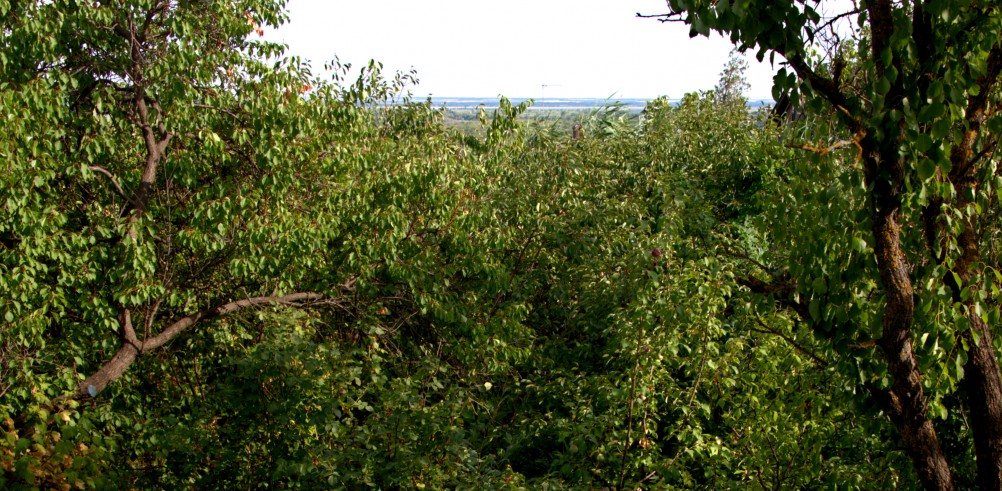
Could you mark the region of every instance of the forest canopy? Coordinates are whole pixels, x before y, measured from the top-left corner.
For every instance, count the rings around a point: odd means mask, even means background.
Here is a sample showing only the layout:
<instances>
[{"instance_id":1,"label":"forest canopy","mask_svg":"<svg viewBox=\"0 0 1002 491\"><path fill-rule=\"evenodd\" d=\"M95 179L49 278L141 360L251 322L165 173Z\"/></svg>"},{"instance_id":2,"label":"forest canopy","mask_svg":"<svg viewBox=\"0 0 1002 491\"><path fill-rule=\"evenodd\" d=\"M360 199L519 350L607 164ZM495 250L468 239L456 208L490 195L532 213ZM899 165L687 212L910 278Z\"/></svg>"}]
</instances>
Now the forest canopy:
<instances>
[{"instance_id":1,"label":"forest canopy","mask_svg":"<svg viewBox=\"0 0 1002 491\"><path fill-rule=\"evenodd\" d=\"M741 95L743 66L733 57L714 90L651 101L638 118L612 108L583 113L574 131L520 119L529 103L480 112L480 130L461 133L444 123L444 110L407 96L415 74L384 74L378 61L357 68L331 61L325 78L257 33L286 21L283 1L250 0L209 2L157 0L0 2L0 487L15 489L473 488L478 489L997 489L1002 463L1002 390L999 385L1000 191L998 156L1002 7L961 1L863 2L836 13L826 1L674 1L660 20L689 24L694 36L716 31L782 66L774 94L796 111L749 111Z\"/></svg>"}]
</instances>

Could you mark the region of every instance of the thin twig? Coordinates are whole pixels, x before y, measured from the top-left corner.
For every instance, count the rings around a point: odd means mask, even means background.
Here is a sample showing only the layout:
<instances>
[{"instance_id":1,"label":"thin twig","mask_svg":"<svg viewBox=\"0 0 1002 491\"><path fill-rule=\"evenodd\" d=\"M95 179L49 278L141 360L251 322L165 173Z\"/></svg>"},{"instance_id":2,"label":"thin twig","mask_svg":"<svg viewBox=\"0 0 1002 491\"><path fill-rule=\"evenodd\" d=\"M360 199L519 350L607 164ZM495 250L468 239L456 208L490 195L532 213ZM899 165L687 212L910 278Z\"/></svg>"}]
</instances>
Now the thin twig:
<instances>
[{"instance_id":1,"label":"thin twig","mask_svg":"<svg viewBox=\"0 0 1002 491\"><path fill-rule=\"evenodd\" d=\"M787 148L811 151L812 152L823 156L833 151L851 146L855 146L861 150L859 142L854 139L852 140L841 140L827 147L817 146L805 143L799 144L790 144L786 145Z\"/></svg>"},{"instance_id":2,"label":"thin twig","mask_svg":"<svg viewBox=\"0 0 1002 491\"><path fill-rule=\"evenodd\" d=\"M663 23L672 22L684 22L684 20L681 16L681 13L675 12L676 13L654 14L642 14L637 11L636 16L638 18L653 18Z\"/></svg>"},{"instance_id":3,"label":"thin twig","mask_svg":"<svg viewBox=\"0 0 1002 491\"><path fill-rule=\"evenodd\" d=\"M740 251L736 251L729 245L725 242L721 242L720 244L723 249L724 254L738 259L742 259L750 262L757 267L774 278L776 278L775 270L769 267L757 260L749 256L746 252ZM713 233L719 237L724 238L717 232Z\"/></svg>"},{"instance_id":4,"label":"thin twig","mask_svg":"<svg viewBox=\"0 0 1002 491\"><path fill-rule=\"evenodd\" d=\"M627 435L622 454L620 476L618 489L623 489L627 472L626 467L629 449L632 443L632 428L638 376L640 366L641 346L644 330L638 328L637 333L636 347L634 352L635 364L632 376L632 384L631 386L627 425Z\"/></svg>"},{"instance_id":5,"label":"thin twig","mask_svg":"<svg viewBox=\"0 0 1002 491\"><path fill-rule=\"evenodd\" d=\"M773 329L765 324L757 314L754 317L757 323L762 326L762 329L749 328L753 331L766 334L771 334L781 338L796 349L813 360L817 364L823 367L827 367L828 363L809 350L805 348L784 333Z\"/></svg>"},{"instance_id":6,"label":"thin twig","mask_svg":"<svg viewBox=\"0 0 1002 491\"><path fill-rule=\"evenodd\" d=\"M88 169L95 172L105 175L110 181L119 195L135 208L136 202L125 192L115 175L105 168L99 165L88 165Z\"/></svg>"}]
</instances>

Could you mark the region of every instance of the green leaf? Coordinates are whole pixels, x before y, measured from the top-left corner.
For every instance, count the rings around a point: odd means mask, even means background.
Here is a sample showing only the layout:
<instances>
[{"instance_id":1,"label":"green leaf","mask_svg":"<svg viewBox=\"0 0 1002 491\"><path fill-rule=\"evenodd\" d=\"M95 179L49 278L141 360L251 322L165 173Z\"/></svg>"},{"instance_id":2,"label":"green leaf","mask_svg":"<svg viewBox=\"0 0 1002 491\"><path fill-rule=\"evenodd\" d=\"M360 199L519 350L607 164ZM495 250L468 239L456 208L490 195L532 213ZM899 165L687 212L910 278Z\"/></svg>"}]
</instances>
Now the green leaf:
<instances>
[{"instance_id":1,"label":"green leaf","mask_svg":"<svg viewBox=\"0 0 1002 491\"><path fill-rule=\"evenodd\" d=\"M925 158L921 158L918 162L917 168L918 174L921 179L928 179L934 175L936 171L937 167L936 163L929 159Z\"/></svg>"},{"instance_id":2,"label":"green leaf","mask_svg":"<svg viewBox=\"0 0 1002 491\"><path fill-rule=\"evenodd\" d=\"M990 133L997 134L1002 133L1002 116L995 116L986 120L985 126Z\"/></svg>"},{"instance_id":3,"label":"green leaf","mask_svg":"<svg viewBox=\"0 0 1002 491\"><path fill-rule=\"evenodd\" d=\"M809 312L813 321L817 322L821 322L820 305L819 300L815 298L810 301L809 306Z\"/></svg>"},{"instance_id":4,"label":"green leaf","mask_svg":"<svg viewBox=\"0 0 1002 491\"><path fill-rule=\"evenodd\" d=\"M881 78L876 82L875 89L876 93L882 95L886 94L890 91L891 87L891 82L886 78Z\"/></svg>"},{"instance_id":5,"label":"green leaf","mask_svg":"<svg viewBox=\"0 0 1002 491\"><path fill-rule=\"evenodd\" d=\"M868 247L867 242L863 239L859 237L853 237L852 242L853 249L860 253L865 253Z\"/></svg>"},{"instance_id":6,"label":"green leaf","mask_svg":"<svg viewBox=\"0 0 1002 491\"><path fill-rule=\"evenodd\" d=\"M927 123L932 121L937 118L941 117L945 114L946 106L939 102L932 102L932 103L925 105L920 109L918 117L920 123Z\"/></svg>"},{"instance_id":7,"label":"green leaf","mask_svg":"<svg viewBox=\"0 0 1002 491\"><path fill-rule=\"evenodd\" d=\"M946 137L950 130L951 126L951 122L946 119L939 119L933 123L930 135L932 139L937 141L942 139Z\"/></svg>"}]
</instances>

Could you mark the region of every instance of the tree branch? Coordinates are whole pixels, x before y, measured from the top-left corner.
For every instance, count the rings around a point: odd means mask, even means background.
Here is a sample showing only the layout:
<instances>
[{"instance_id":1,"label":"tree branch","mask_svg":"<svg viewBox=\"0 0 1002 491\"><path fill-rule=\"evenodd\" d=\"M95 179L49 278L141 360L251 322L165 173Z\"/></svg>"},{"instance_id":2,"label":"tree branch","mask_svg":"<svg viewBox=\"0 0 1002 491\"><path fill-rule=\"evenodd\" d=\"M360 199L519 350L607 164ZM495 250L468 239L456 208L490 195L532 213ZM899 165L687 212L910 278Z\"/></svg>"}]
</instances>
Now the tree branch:
<instances>
[{"instance_id":1,"label":"tree branch","mask_svg":"<svg viewBox=\"0 0 1002 491\"><path fill-rule=\"evenodd\" d=\"M149 195L155 181L157 168L165 150L173 136L171 133L165 133L162 138L158 139L151 124L149 111L146 101L145 89L138 84L135 89L134 101L139 117L139 122L147 152L144 169L141 178L140 187L135 199L137 212L145 213ZM161 123L159 130L164 130ZM155 109L159 105L154 105Z\"/></svg>"},{"instance_id":2,"label":"tree branch","mask_svg":"<svg viewBox=\"0 0 1002 491\"><path fill-rule=\"evenodd\" d=\"M773 295L775 300L782 308L790 310L798 314L800 318L806 321L812 320L809 310L809 306L793 300L793 295L796 291L796 285L789 282L785 275L781 275L778 277L774 278L773 282L766 282L752 276L735 279L738 284L747 288L753 293L768 295Z\"/></svg>"},{"instance_id":3,"label":"tree branch","mask_svg":"<svg viewBox=\"0 0 1002 491\"><path fill-rule=\"evenodd\" d=\"M850 10L833 16L829 18L822 24L817 27L813 32L817 33L822 31L831 27L840 20L853 15L857 15L861 13L861 9L855 8Z\"/></svg>"},{"instance_id":4,"label":"tree branch","mask_svg":"<svg viewBox=\"0 0 1002 491\"><path fill-rule=\"evenodd\" d=\"M784 333L771 328L764 323L756 314L754 317L756 321L763 329L759 329L751 328L752 331L761 333L774 335L779 337L788 343L798 351L812 359L815 363L817 365L821 367L827 367L828 363L817 355L804 347L788 336Z\"/></svg>"},{"instance_id":5,"label":"tree branch","mask_svg":"<svg viewBox=\"0 0 1002 491\"><path fill-rule=\"evenodd\" d=\"M681 17L681 13L679 12L660 14L642 14L637 12L635 17L642 18L652 18L657 20L662 23L673 22L685 22L685 20Z\"/></svg>"},{"instance_id":6,"label":"tree branch","mask_svg":"<svg viewBox=\"0 0 1002 491\"><path fill-rule=\"evenodd\" d=\"M803 150L812 152L822 156L826 155L831 152L842 148L846 148L852 146L856 146L859 152L862 153L862 148L859 142L855 139L851 140L840 140L827 147L817 146L804 143L802 144L786 144L787 148Z\"/></svg>"},{"instance_id":7,"label":"tree branch","mask_svg":"<svg viewBox=\"0 0 1002 491\"><path fill-rule=\"evenodd\" d=\"M325 298L322 293L303 292L280 296L253 297L227 303L200 311L176 321L151 339L137 340L128 309L123 310L122 343L115 355L96 372L81 381L76 392L69 397L80 400L94 397L110 384L122 376L129 367L133 364L137 357L147 351L157 349L200 322L227 315L245 308L269 305L277 305L300 306L301 302L318 301Z\"/></svg>"},{"instance_id":8,"label":"tree branch","mask_svg":"<svg viewBox=\"0 0 1002 491\"><path fill-rule=\"evenodd\" d=\"M955 184L969 174L969 170L978 162L972 158L975 143L981 132L981 128L987 118L988 105L991 91L996 87L1002 75L1002 44L997 44L990 50L986 65L986 71L978 80L979 93L969 98L965 114L966 126L965 131L960 141L953 149L950 156L952 165L950 178Z\"/></svg>"},{"instance_id":9,"label":"tree branch","mask_svg":"<svg viewBox=\"0 0 1002 491\"><path fill-rule=\"evenodd\" d=\"M242 309L255 306L276 304L290 306L299 306L298 302L307 301L317 301L325 297L319 293L306 292L280 296L253 297L228 303L214 308L206 309L176 321L151 339L142 340L141 346L144 351L158 348L192 326L201 321L224 316Z\"/></svg>"},{"instance_id":10,"label":"tree branch","mask_svg":"<svg viewBox=\"0 0 1002 491\"><path fill-rule=\"evenodd\" d=\"M134 207L136 206L136 202L126 193L114 174L113 174L105 168L99 165L88 165L88 169L104 175L108 178L119 195L121 197L130 205Z\"/></svg>"},{"instance_id":11,"label":"tree branch","mask_svg":"<svg viewBox=\"0 0 1002 491\"><path fill-rule=\"evenodd\" d=\"M851 103L844 93L842 93L837 82L814 71L804 59L802 54L797 53L788 55L787 61L801 79L808 81L812 89L819 93L841 115L849 128L854 133L860 133L863 128L862 124L855 113L856 109Z\"/></svg>"},{"instance_id":12,"label":"tree branch","mask_svg":"<svg viewBox=\"0 0 1002 491\"><path fill-rule=\"evenodd\" d=\"M162 134L158 137L154 130L147 101L146 85L143 74L145 61L141 47L141 41L137 37L136 29L130 20L129 26L125 34L130 45L131 69L127 70L133 82L133 102L136 113L137 123L140 128L146 149L146 157L139 187L135 197L130 202L140 214L145 212L149 195L154 183L158 166L173 135L167 131L163 122L163 112L156 101L152 99L152 105L159 122L157 129Z\"/></svg>"}]
</instances>

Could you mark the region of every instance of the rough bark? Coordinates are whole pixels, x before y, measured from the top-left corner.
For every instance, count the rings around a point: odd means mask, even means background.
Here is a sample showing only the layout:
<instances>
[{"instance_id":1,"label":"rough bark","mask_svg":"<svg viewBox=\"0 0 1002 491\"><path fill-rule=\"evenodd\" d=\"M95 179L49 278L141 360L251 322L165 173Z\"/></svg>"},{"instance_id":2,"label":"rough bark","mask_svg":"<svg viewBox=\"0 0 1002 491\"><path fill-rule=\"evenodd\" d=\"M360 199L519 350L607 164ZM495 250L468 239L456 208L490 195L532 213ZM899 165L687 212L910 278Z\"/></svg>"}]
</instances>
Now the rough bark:
<instances>
[{"instance_id":1,"label":"rough bark","mask_svg":"<svg viewBox=\"0 0 1002 491\"><path fill-rule=\"evenodd\" d=\"M934 427L928 417L922 380L912 348L912 336L911 329L914 317L913 287L908 274L908 266L900 245L900 226L897 222L897 207L893 206L894 198L878 195L874 197L877 207L875 212L873 229L878 266L886 297L882 321L883 332L878 344L883 353L893 382L889 392L883 402L890 418L899 431L917 474L924 487L930 490L951 490L955 489L946 457L938 441Z\"/></svg>"},{"instance_id":2,"label":"rough bark","mask_svg":"<svg viewBox=\"0 0 1002 491\"><path fill-rule=\"evenodd\" d=\"M874 247L880 279L885 295L881 337L877 341L885 359L892 382L890 390L880 398L891 420L901 434L905 449L924 488L930 490L955 490L948 461L940 445L932 422L929 418L922 378L912 345L915 306L914 289L910 275L911 267L902 248L900 214L902 203L901 193L906 179L907 164L899 153L899 138L905 138L898 121L888 119L883 128L872 128L862 140L863 169L870 195ZM890 0L875 0L866 6L872 31L871 57L880 61L883 54L889 47L895 30ZM885 97L889 105L900 106L904 96L903 77L897 77ZM880 62L875 63L876 76L884 77L889 68L901 72L900 61L892 58L887 66Z\"/></svg>"}]
</instances>

